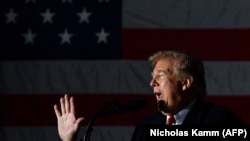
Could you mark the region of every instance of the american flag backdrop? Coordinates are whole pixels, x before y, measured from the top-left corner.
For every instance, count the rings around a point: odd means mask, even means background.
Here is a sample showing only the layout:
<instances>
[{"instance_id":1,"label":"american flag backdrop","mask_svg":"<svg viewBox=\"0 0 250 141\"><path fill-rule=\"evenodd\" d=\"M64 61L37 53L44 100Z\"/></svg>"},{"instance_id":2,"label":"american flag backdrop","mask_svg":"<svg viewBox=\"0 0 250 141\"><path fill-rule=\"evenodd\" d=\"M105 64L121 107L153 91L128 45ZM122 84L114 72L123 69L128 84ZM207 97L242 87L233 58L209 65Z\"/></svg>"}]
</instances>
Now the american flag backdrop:
<instances>
[{"instance_id":1,"label":"american flag backdrop","mask_svg":"<svg viewBox=\"0 0 250 141\"><path fill-rule=\"evenodd\" d=\"M96 59L119 59L121 50L121 1L111 1L113 2L106 1L62 0L51 1L47 0L43 1L31 0L23 0L21 1L15 0L3 1L1 6L2 18L1 22L3 31L1 35L1 43L5 46L3 51L0 56L4 59L12 60L29 59L27 60L36 59Z\"/></svg>"},{"instance_id":2,"label":"american flag backdrop","mask_svg":"<svg viewBox=\"0 0 250 141\"><path fill-rule=\"evenodd\" d=\"M1 12L0 21L1 25L0 40L1 45L0 56L0 131L1 141L39 141L60 140L57 131L57 123L53 108L53 104L59 104L59 98L66 93L75 97L77 115L86 117L79 133L79 138L83 137L86 126L91 116L110 100L117 97L123 104L137 98L145 98L148 102L147 108L137 111L132 111L117 115L111 115L97 119L92 133L91 140L114 141L128 141L138 120L148 113L157 109L155 99L149 86L151 67L147 60L148 56L158 50L167 49L185 50L201 58L205 63L208 97L205 99L232 110L242 117L245 123L250 124L249 100L250 88L250 1L242 0L191 0L187 1L179 0L160 0L156 1L146 0L44 0L1 0Z\"/></svg>"}]
</instances>

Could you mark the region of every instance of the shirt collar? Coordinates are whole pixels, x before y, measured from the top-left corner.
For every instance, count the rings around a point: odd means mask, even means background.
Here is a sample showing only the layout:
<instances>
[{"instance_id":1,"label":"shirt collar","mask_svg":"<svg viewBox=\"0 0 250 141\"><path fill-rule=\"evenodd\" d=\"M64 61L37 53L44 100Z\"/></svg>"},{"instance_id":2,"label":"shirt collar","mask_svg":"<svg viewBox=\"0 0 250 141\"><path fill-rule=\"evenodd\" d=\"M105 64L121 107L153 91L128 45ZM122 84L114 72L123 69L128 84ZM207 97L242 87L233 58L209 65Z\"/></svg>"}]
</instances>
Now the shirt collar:
<instances>
[{"instance_id":1,"label":"shirt collar","mask_svg":"<svg viewBox=\"0 0 250 141\"><path fill-rule=\"evenodd\" d=\"M189 112L191 108L194 104L196 100L197 99L194 100L190 103L184 108L176 114L175 113L174 117L176 121L175 125L182 125L183 122Z\"/></svg>"}]
</instances>

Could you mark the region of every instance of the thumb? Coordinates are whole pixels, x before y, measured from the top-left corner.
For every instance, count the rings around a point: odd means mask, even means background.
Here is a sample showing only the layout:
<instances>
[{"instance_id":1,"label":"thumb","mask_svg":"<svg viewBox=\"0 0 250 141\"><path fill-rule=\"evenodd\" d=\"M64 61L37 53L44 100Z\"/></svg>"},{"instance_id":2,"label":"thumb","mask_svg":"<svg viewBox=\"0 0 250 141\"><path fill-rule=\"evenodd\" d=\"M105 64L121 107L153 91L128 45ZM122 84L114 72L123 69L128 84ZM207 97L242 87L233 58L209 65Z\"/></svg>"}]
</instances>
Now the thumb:
<instances>
[{"instance_id":1,"label":"thumb","mask_svg":"<svg viewBox=\"0 0 250 141\"><path fill-rule=\"evenodd\" d=\"M78 129L80 124L84 119L84 117L80 117L82 118L78 118L75 124L76 128Z\"/></svg>"}]
</instances>

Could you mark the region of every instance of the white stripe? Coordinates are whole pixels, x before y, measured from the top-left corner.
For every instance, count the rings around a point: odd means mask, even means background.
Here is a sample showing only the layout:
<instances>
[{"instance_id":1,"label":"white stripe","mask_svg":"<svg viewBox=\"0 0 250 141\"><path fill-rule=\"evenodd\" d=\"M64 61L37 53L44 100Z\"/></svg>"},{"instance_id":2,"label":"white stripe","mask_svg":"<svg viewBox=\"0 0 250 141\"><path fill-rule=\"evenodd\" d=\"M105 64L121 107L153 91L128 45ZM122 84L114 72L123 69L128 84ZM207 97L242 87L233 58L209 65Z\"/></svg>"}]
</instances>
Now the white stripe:
<instances>
[{"instance_id":1,"label":"white stripe","mask_svg":"<svg viewBox=\"0 0 250 141\"><path fill-rule=\"evenodd\" d=\"M57 94L68 93L93 94L91 93L102 94L120 94L118 93L127 94L152 94L152 89L148 86L151 78L151 65L146 61L132 61L128 60L126 61L36 61L32 62L26 61L8 61L0 63L1 71L0 87L1 85L0 93L11 94L50 94L55 93ZM250 62L228 62L205 62L207 89L209 95L246 95L250 94Z\"/></svg>"},{"instance_id":2,"label":"white stripe","mask_svg":"<svg viewBox=\"0 0 250 141\"><path fill-rule=\"evenodd\" d=\"M211 94L217 94L240 95L249 95L250 93L250 88L249 90L250 84L250 73L249 75L250 69L250 62L206 62L205 65L206 76L208 93Z\"/></svg>"},{"instance_id":3,"label":"white stripe","mask_svg":"<svg viewBox=\"0 0 250 141\"><path fill-rule=\"evenodd\" d=\"M123 9L122 21L123 27L128 28L245 28L250 27L250 15L249 17L250 9L250 1L246 0L158 0L154 1L150 0L124 0L122 9Z\"/></svg>"},{"instance_id":4,"label":"white stripe","mask_svg":"<svg viewBox=\"0 0 250 141\"><path fill-rule=\"evenodd\" d=\"M13 126L15 127L0 127L0 129L1 141L61 141L58 134L57 129L58 128L54 126L48 127L49 126L44 126L34 127L36 126L31 127L27 127L21 126L22 127L17 127ZM93 133L92 131L90 140L93 141L129 141L132 135L132 134L134 127L132 126L96 126L98 127L93 127ZM78 141L84 136L86 127L82 127L79 132L78 135Z\"/></svg>"}]
</instances>

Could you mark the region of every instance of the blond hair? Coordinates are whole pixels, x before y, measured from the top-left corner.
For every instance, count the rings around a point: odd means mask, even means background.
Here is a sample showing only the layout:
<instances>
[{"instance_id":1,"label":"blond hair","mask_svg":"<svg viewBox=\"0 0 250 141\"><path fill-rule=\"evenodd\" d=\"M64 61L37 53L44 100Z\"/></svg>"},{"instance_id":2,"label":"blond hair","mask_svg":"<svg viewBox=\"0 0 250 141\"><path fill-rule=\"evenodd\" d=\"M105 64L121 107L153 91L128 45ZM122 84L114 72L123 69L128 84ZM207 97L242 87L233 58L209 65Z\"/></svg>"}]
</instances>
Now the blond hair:
<instances>
[{"instance_id":1,"label":"blond hair","mask_svg":"<svg viewBox=\"0 0 250 141\"><path fill-rule=\"evenodd\" d=\"M149 61L150 61L153 67L155 66L158 61L166 58L179 59L178 64L176 67L177 70L179 75L177 76L181 77L183 73L186 74L188 74L194 77L194 83L199 89L200 96L203 97L206 95L206 87L205 74L204 65L202 61L194 56L183 51L166 50L164 51L159 51L153 54L149 57Z\"/></svg>"}]
</instances>

